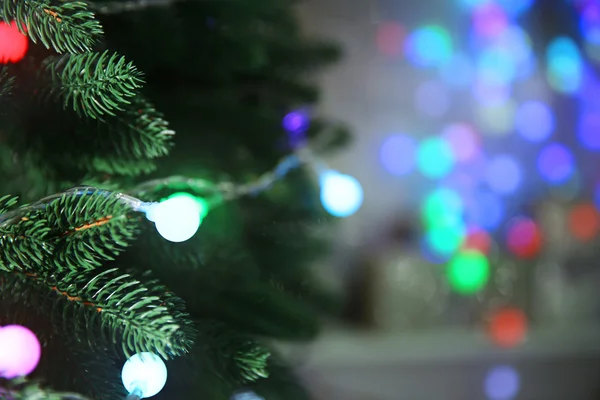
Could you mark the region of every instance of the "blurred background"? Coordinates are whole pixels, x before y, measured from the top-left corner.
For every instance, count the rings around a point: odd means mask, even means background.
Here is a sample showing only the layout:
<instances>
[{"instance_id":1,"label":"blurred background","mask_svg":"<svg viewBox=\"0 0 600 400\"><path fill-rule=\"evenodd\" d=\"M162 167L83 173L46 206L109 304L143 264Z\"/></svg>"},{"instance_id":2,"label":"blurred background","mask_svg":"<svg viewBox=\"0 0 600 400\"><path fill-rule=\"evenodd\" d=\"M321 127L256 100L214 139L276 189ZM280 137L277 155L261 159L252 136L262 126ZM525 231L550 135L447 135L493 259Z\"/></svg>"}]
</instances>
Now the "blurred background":
<instances>
[{"instance_id":1,"label":"blurred background","mask_svg":"<svg viewBox=\"0 0 600 400\"><path fill-rule=\"evenodd\" d=\"M283 348L298 362L317 399L374 400L469 399L600 400L600 274L599 261L600 201L600 1L590 0L308 0L298 6L308 32L338 40L345 47L345 61L318 78L324 91L320 110L297 110L298 115L322 112L349 123L356 138L350 147L328 157L331 166L355 176L364 187L364 204L357 214L339 222L335 252L316 270L344 296L344 320L332 323L319 341L308 346Z\"/></svg>"}]
</instances>

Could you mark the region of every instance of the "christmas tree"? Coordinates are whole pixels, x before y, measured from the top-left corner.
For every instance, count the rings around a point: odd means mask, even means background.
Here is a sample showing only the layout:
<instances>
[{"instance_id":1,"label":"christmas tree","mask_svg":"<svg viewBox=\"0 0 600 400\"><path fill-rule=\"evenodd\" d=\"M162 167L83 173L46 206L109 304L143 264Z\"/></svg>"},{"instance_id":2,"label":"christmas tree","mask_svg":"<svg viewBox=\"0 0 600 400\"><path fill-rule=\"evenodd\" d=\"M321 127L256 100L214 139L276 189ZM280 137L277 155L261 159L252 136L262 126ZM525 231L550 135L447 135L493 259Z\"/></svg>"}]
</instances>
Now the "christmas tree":
<instances>
[{"instance_id":1,"label":"christmas tree","mask_svg":"<svg viewBox=\"0 0 600 400\"><path fill-rule=\"evenodd\" d=\"M0 326L21 325L35 334L41 345L41 360L29 377L0 376L1 394L13 399L112 399L149 397L142 387L125 387L124 363L136 354L151 353L165 361L169 379L156 399L308 399L292 370L273 350L271 340L311 340L318 332L320 313L335 309L335 302L310 274L310 263L327 249L327 241L316 235L317 228L331 220L319 201L319 189L313 177L320 173L322 203L346 185L361 193L345 176L329 172L314 154L339 146L348 137L344 128L311 114L318 95L309 73L338 59L337 46L303 37L290 0L85 2L49 0L1 0L0 63L0 208ZM347 209L330 214L345 216L355 207L342 204ZM336 185L325 191L323 173Z\"/></svg>"}]
</instances>

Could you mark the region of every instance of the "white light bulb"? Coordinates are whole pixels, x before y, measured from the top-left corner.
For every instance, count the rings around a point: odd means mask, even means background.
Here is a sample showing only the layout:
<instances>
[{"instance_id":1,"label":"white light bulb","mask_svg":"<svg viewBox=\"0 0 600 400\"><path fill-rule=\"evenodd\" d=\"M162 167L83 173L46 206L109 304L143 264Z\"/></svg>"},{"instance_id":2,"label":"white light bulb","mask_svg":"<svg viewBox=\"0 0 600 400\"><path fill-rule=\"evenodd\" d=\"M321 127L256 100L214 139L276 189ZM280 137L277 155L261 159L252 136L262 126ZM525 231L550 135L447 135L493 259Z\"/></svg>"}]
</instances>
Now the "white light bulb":
<instances>
[{"instance_id":1,"label":"white light bulb","mask_svg":"<svg viewBox=\"0 0 600 400\"><path fill-rule=\"evenodd\" d=\"M134 393L138 394L141 398L148 398L154 396L162 390L166 383L167 377L167 370L166 366L160 357L150 352L145 352L136 354L127 360L122 369L122 381L125 388L130 394Z\"/></svg>"},{"instance_id":2,"label":"white light bulb","mask_svg":"<svg viewBox=\"0 0 600 400\"><path fill-rule=\"evenodd\" d=\"M330 170L323 173L320 178L321 190L320 198L323 206L331 215L339 217L346 217L355 213L362 205L364 195L362 187L358 181L354 177Z\"/></svg>"},{"instance_id":3,"label":"white light bulb","mask_svg":"<svg viewBox=\"0 0 600 400\"><path fill-rule=\"evenodd\" d=\"M157 230L162 237L172 242L182 242L191 238L197 231L204 216L205 212L200 201L193 196L186 194L177 194L159 203L155 204L147 210L147 218L155 223Z\"/></svg>"}]
</instances>

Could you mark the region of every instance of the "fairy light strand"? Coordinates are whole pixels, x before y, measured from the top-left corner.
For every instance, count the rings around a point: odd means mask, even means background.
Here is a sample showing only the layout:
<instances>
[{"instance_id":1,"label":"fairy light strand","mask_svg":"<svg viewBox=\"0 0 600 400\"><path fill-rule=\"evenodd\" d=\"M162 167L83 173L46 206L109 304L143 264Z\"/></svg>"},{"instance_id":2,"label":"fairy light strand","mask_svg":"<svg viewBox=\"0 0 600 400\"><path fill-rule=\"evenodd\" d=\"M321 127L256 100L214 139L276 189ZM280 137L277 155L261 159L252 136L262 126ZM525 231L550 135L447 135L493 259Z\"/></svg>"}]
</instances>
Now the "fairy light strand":
<instances>
[{"instance_id":1,"label":"fairy light strand","mask_svg":"<svg viewBox=\"0 0 600 400\"><path fill-rule=\"evenodd\" d=\"M254 181L244 184L237 184L230 182L213 183L205 179L180 176L174 176L148 181L128 191L135 194L143 193L163 186L167 187L184 184L194 191L203 192L208 195L207 202L212 205L225 201L231 201L246 196L255 196L266 190L276 182L284 177L292 170L306 164L312 165L316 173L323 169L324 163L319 163L310 150L303 148L281 159L274 169L262 175ZM15 224L26 214L32 211L44 208L53 201L67 195L81 196L85 195L98 194L107 196L114 195L125 205L134 211L146 213L152 206L158 204L157 202L147 202L126 193L114 192L90 186L79 186L43 198L27 206L0 215L0 228Z\"/></svg>"},{"instance_id":2,"label":"fairy light strand","mask_svg":"<svg viewBox=\"0 0 600 400\"><path fill-rule=\"evenodd\" d=\"M185 1L183 0L132 0L117 3L113 2L93 2L89 3L90 8L99 14L116 14L126 12L137 11L150 8L159 7L169 7L178 2Z\"/></svg>"}]
</instances>

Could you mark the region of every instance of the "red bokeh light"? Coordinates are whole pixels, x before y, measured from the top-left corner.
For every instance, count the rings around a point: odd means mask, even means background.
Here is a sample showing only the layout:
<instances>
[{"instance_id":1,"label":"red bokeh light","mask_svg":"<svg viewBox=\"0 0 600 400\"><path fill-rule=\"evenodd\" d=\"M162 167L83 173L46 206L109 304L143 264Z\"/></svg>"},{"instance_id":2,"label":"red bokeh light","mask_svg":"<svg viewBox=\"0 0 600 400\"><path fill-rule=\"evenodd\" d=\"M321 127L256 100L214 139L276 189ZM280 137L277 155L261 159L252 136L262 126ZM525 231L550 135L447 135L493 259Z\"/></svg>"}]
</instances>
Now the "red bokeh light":
<instances>
[{"instance_id":1,"label":"red bokeh light","mask_svg":"<svg viewBox=\"0 0 600 400\"><path fill-rule=\"evenodd\" d=\"M474 250L478 251L483 254L488 254L490 250L491 244L491 239L488 233L484 230L480 228L470 228L468 231L465 239L462 246L464 250Z\"/></svg>"},{"instance_id":2,"label":"red bokeh light","mask_svg":"<svg viewBox=\"0 0 600 400\"><path fill-rule=\"evenodd\" d=\"M510 252L521 258L531 258L536 256L540 252L542 245L542 235L537 225L531 220L527 218L515 218L510 224L507 233L507 246Z\"/></svg>"},{"instance_id":3,"label":"red bokeh light","mask_svg":"<svg viewBox=\"0 0 600 400\"><path fill-rule=\"evenodd\" d=\"M568 226L570 231L573 236L582 241L588 241L596 237L600 229L600 216L595 206L592 204L584 203L586 204L579 204L572 208L568 216Z\"/></svg>"},{"instance_id":4,"label":"red bokeh light","mask_svg":"<svg viewBox=\"0 0 600 400\"><path fill-rule=\"evenodd\" d=\"M522 343L525 339L528 328L528 323L526 315L520 309L514 308L504 308L493 315L489 324L489 334L492 341L497 345L504 348L512 348Z\"/></svg>"},{"instance_id":5,"label":"red bokeh light","mask_svg":"<svg viewBox=\"0 0 600 400\"><path fill-rule=\"evenodd\" d=\"M10 25L0 21L0 64L16 63L22 60L27 52L29 44L27 36L18 31L15 20Z\"/></svg>"},{"instance_id":6,"label":"red bokeh light","mask_svg":"<svg viewBox=\"0 0 600 400\"><path fill-rule=\"evenodd\" d=\"M379 52L384 55L392 57L397 57L402 55L406 33L406 32L403 26L396 22L385 22L378 25L377 36L377 47Z\"/></svg>"}]
</instances>

